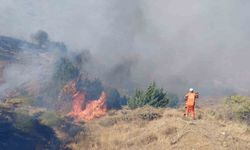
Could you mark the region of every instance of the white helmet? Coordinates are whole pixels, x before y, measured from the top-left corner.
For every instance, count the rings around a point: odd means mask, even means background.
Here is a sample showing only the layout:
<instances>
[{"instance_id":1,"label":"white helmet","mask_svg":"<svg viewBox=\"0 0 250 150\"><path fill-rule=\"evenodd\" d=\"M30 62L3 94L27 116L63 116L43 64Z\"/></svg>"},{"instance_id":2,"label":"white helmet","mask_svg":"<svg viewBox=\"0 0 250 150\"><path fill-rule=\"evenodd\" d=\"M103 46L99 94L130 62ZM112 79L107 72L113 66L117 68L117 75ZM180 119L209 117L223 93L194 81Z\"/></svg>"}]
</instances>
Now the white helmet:
<instances>
[{"instance_id":1,"label":"white helmet","mask_svg":"<svg viewBox=\"0 0 250 150\"><path fill-rule=\"evenodd\" d=\"M195 90L192 88L190 88L189 91L192 92Z\"/></svg>"}]
</instances>

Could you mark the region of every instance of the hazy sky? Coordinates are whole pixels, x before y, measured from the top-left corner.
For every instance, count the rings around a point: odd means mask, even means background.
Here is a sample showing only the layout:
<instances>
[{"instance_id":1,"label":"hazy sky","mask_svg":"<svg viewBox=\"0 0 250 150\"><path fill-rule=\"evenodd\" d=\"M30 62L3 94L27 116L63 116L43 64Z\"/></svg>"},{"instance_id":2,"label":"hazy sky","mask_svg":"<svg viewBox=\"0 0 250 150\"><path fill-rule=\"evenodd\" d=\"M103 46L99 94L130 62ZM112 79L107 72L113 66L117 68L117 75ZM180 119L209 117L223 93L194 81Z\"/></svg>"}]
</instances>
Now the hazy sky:
<instances>
[{"instance_id":1,"label":"hazy sky","mask_svg":"<svg viewBox=\"0 0 250 150\"><path fill-rule=\"evenodd\" d=\"M40 29L47 31L52 39L56 41L63 41L69 46L71 50L84 49L89 49L93 54L98 62L105 65L107 71L118 64L133 61L132 65L128 65L130 72L130 81L142 86L154 80L160 85L172 91L179 92L184 92L187 88L192 87L201 91L207 94L216 94L230 90L234 90L238 92L249 92L250 84L250 70L248 66L250 63L250 0L130 0L42 0L38 1L30 0L0 0L0 34L21 38L28 40L30 39L30 35Z\"/></svg>"}]
</instances>

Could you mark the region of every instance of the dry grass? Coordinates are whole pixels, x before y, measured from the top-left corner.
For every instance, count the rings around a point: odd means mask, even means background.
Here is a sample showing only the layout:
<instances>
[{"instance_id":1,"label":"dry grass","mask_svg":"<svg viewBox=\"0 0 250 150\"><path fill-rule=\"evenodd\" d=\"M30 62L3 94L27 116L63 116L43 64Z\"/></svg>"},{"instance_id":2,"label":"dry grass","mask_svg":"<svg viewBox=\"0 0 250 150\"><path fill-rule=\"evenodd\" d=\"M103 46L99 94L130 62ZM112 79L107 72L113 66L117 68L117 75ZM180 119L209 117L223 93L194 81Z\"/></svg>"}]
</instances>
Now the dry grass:
<instances>
[{"instance_id":1,"label":"dry grass","mask_svg":"<svg viewBox=\"0 0 250 150\"><path fill-rule=\"evenodd\" d=\"M239 123L220 121L212 115L208 113L209 110L202 109L197 110L197 116L200 116L198 120L183 119L183 110L173 109L156 109L148 107L133 110L123 109L124 110L110 112L107 116L93 121L85 125L88 129L88 133L83 135L78 135L73 142L67 146L75 150L83 150L87 149L98 150L100 149L105 150L138 150L142 149L149 150L182 149L238 149L250 149L250 133L249 126Z\"/></svg>"}]
</instances>

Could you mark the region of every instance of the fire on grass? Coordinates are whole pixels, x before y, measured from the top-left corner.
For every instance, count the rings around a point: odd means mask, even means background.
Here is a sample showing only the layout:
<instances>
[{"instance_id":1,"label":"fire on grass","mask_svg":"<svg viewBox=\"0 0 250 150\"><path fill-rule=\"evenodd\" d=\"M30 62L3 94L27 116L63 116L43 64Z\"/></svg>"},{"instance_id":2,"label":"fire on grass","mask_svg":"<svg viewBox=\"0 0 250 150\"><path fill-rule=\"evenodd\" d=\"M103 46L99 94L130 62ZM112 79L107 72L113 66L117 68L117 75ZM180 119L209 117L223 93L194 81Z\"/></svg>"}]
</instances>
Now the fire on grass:
<instances>
[{"instance_id":1,"label":"fire on grass","mask_svg":"<svg viewBox=\"0 0 250 150\"><path fill-rule=\"evenodd\" d=\"M63 93L68 93L71 95L72 105L71 111L68 114L68 116L73 117L77 122L82 121L90 121L96 118L102 117L103 116L107 113L107 109L105 104L106 98L106 93L104 92L103 91L97 100L87 100L85 91L83 91L77 90L76 86L77 82L76 80L72 80L74 81L70 81L67 85L65 85L63 89Z\"/></svg>"}]
</instances>

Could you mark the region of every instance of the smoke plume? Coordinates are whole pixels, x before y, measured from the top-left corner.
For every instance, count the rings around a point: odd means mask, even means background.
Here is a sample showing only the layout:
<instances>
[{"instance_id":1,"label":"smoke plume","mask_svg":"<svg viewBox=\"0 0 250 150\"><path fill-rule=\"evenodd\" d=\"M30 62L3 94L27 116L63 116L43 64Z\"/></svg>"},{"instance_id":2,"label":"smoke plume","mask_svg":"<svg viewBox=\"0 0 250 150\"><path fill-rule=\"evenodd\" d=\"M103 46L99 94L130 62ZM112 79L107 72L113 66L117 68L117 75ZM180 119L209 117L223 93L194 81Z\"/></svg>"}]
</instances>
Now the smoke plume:
<instances>
[{"instance_id":1,"label":"smoke plume","mask_svg":"<svg viewBox=\"0 0 250 150\"><path fill-rule=\"evenodd\" d=\"M49 34L50 38L56 41L64 41L69 47L70 53L81 52L81 49L88 49L91 54L91 60L92 64L87 67L88 72L110 84L119 88L124 88L133 89L139 87L144 87L150 82L155 81L161 86L173 92L181 94L191 87L198 90L204 95L219 95L230 94L235 92L248 94L250 86L250 70L246 68L250 61L249 40L250 36L249 21L250 20L249 11L250 2L246 0L240 0L236 1L230 0L205 0L201 1L197 0L182 1L172 0L149 0L145 1L139 0L109 0L105 1L91 0L87 0L83 1L79 0L70 1L54 0L35 1L31 0L7 0L9 1L0 0L0 25L1 29L0 34L24 39L30 41L30 35L41 29L45 31ZM29 61L28 68L32 69L31 77L27 77L23 68L18 66L11 66L6 73L10 82L18 74L24 75L14 81L15 82L25 81L29 78L40 78L47 75L40 74L42 69L29 67L29 64L37 63L27 59ZM32 59L38 60L32 56Z\"/></svg>"}]
</instances>

